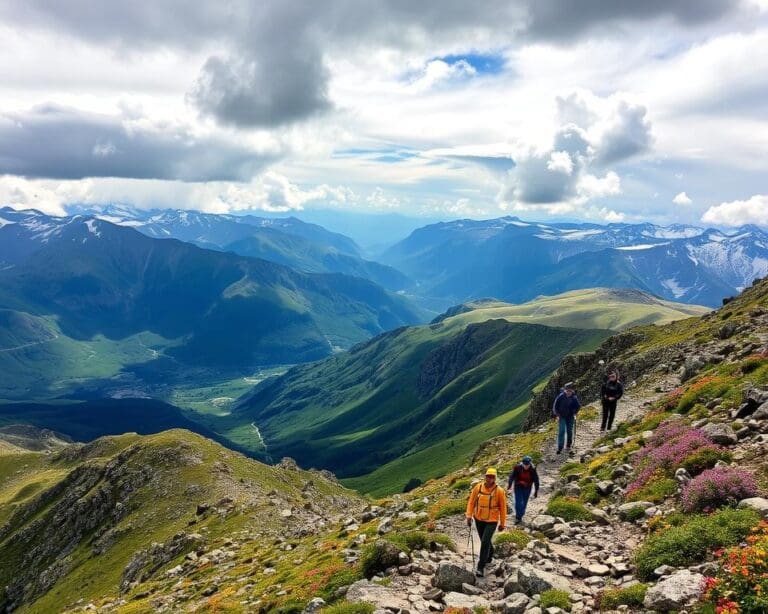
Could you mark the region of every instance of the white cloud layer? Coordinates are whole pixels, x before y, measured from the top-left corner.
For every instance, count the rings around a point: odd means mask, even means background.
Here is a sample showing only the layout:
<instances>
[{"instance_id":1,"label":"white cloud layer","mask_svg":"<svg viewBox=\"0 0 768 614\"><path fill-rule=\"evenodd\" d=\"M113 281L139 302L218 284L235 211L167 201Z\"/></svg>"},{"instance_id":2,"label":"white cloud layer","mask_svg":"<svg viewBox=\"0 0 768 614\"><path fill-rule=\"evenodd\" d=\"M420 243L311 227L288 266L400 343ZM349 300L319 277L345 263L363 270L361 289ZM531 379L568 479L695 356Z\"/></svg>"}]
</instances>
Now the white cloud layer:
<instances>
[{"instance_id":1,"label":"white cloud layer","mask_svg":"<svg viewBox=\"0 0 768 614\"><path fill-rule=\"evenodd\" d=\"M702 221L713 224L727 226L739 226L747 224L755 224L768 227L768 194L757 194L746 200L738 200L719 204L709 208L702 217Z\"/></svg>"},{"instance_id":2,"label":"white cloud layer","mask_svg":"<svg viewBox=\"0 0 768 614\"><path fill-rule=\"evenodd\" d=\"M680 192L674 197L672 202L679 205L689 205L693 202L691 198L687 195L685 191Z\"/></svg>"}]
</instances>

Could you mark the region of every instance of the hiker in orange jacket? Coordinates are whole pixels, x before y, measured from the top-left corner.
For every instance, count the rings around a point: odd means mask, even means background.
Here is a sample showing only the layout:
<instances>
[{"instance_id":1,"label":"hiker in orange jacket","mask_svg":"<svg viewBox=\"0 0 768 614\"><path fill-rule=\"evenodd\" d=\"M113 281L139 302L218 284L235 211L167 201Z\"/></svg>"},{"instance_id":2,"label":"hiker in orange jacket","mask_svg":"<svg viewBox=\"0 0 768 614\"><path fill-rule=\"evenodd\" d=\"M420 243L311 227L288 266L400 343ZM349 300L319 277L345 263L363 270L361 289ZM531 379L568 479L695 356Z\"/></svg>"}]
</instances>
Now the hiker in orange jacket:
<instances>
[{"instance_id":1,"label":"hiker in orange jacket","mask_svg":"<svg viewBox=\"0 0 768 614\"><path fill-rule=\"evenodd\" d=\"M475 576L483 577L485 566L491 562L494 552L492 542L494 533L498 527L499 532L504 531L506 526L507 504L505 490L496 484L497 472L495 468L488 468L485 475L485 480L473 488L468 501L466 511L467 526L471 528L473 518L481 541L481 546Z\"/></svg>"}]
</instances>

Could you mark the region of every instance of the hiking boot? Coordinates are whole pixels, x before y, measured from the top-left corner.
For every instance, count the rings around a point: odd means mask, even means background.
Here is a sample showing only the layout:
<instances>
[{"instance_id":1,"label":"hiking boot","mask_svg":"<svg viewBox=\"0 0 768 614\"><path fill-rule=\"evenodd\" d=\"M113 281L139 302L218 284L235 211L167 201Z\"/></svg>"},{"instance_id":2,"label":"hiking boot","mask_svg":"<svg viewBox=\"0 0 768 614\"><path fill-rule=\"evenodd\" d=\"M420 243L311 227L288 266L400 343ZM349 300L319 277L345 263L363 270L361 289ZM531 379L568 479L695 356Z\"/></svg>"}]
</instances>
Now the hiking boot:
<instances>
[{"instance_id":1,"label":"hiking boot","mask_svg":"<svg viewBox=\"0 0 768 614\"><path fill-rule=\"evenodd\" d=\"M522 523L522 519L520 518L516 518L515 523L517 525L521 525Z\"/></svg>"},{"instance_id":2,"label":"hiking boot","mask_svg":"<svg viewBox=\"0 0 768 614\"><path fill-rule=\"evenodd\" d=\"M475 576L480 578L484 577L484 572L482 569L478 568L475 572Z\"/></svg>"},{"instance_id":3,"label":"hiking boot","mask_svg":"<svg viewBox=\"0 0 768 614\"><path fill-rule=\"evenodd\" d=\"M556 454L561 454L562 452L562 448L558 448L560 449L557 449Z\"/></svg>"}]
</instances>

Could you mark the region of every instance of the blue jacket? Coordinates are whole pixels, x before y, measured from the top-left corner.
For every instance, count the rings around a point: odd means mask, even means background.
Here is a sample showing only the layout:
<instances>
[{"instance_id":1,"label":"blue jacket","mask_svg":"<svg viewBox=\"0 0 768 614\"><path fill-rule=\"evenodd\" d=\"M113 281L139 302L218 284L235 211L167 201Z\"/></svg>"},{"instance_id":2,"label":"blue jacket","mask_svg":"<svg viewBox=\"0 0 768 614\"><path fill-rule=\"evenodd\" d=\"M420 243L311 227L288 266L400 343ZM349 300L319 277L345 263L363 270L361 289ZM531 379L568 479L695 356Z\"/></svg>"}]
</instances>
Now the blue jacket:
<instances>
[{"instance_id":1,"label":"blue jacket","mask_svg":"<svg viewBox=\"0 0 768 614\"><path fill-rule=\"evenodd\" d=\"M556 398L553 405L553 415L568 419L569 418L575 417L581 407L580 402L575 392L571 397L567 396L563 389Z\"/></svg>"}]
</instances>

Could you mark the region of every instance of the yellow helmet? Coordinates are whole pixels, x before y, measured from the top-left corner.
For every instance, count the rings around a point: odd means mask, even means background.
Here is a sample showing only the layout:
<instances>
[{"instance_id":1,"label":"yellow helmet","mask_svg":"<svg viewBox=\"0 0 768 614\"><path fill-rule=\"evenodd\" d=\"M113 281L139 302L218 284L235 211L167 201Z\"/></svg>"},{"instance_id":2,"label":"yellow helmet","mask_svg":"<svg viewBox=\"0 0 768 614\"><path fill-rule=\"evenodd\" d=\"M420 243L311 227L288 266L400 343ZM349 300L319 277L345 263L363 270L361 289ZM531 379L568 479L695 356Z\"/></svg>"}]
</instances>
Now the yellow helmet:
<instances>
[{"instance_id":1,"label":"yellow helmet","mask_svg":"<svg viewBox=\"0 0 768 614\"><path fill-rule=\"evenodd\" d=\"M497 471L496 469L491 467L487 469L485 475L488 476L488 475L497 476Z\"/></svg>"}]
</instances>

